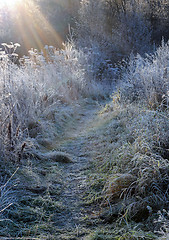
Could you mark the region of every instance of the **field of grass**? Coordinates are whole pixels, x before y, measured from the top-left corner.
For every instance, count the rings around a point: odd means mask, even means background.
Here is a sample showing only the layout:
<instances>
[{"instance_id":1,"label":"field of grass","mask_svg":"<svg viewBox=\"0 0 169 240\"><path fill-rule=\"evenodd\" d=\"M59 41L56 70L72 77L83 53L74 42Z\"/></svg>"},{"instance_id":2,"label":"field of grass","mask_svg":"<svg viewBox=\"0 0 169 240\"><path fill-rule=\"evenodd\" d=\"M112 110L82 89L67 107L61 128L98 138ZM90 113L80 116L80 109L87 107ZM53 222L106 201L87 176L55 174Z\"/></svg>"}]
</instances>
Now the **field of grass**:
<instances>
[{"instance_id":1,"label":"field of grass","mask_svg":"<svg viewBox=\"0 0 169 240\"><path fill-rule=\"evenodd\" d=\"M168 239L169 229L168 225L169 219L168 207L169 199L169 111L168 66L169 44L164 42L153 54L145 57L132 55L126 62L120 65L116 69L109 65L98 77L98 73L92 74L92 68L87 61L92 56L77 49L69 41L64 50L57 50L53 47L46 46L45 55L33 49L29 52L30 57L24 57L16 64L17 56L16 52L18 44L3 44L4 49L0 53L0 100L1 104L0 117L1 130L0 135L0 159L1 163L0 178L1 182L0 195L0 236L5 239L68 239L101 240L115 239L119 240L156 239ZM105 72L111 69L112 73L107 76Z\"/></svg>"}]
</instances>

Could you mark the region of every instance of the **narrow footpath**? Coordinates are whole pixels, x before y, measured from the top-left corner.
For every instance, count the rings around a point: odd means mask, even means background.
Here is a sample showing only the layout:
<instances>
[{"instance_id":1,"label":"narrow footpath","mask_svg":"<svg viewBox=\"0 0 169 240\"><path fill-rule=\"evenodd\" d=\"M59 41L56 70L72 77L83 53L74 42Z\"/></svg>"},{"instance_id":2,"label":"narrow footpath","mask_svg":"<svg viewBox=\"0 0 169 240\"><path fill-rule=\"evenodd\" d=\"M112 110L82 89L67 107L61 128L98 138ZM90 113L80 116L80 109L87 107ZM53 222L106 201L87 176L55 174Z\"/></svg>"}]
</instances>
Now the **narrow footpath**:
<instances>
[{"instance_id":1,"label":"narrow footpath","mask_svg":"<svg viewBox=\"0 0 169 240\"><path fill-rule=\"evenodd\" d=\"M60 197L61 201L65 207L64 211L59 215L58 213L55 220L57 226L60 230L60 235L58 231L58 239L82 239L86 232L84 219L87 214L90 213L90 209L83 206L82 201L82 197L86 188L86 171L89 166L89 162L92 158L92 152L87 149L90 143L90 134L93 130L97 115L100 110L101 106L97 105L99 106L93 108L93 106L88 106L88 109L81 109L81 113L78 115L78 119L76 121L68 131L65 135L64 139L59 146L57 146L58 150L70 154L72 157L72 163L61 163L60 166L64 180L64 188Z\"/></svg>"}]
</instances>

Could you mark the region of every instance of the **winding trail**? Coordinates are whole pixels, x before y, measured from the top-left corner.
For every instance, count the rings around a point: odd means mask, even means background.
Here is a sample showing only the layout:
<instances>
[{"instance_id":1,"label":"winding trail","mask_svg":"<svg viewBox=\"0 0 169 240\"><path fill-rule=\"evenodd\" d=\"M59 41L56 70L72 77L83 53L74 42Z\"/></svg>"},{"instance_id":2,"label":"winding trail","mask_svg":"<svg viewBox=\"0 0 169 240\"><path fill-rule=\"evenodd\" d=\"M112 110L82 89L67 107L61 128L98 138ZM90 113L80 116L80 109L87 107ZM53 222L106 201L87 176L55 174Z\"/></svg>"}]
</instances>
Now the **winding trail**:
<instances>
[{"instance_id":1,"label":"winding trail","mask_svg":"<svg viewBox=\"0 0 169 240\"><path fill-rule=\"evenodd\" d=\"M57 226L61 231L60 236L58 232L58 239L83 239L84 232L80 230L83 229L85 224L83 220L84 216L90 211L89 207L87 210L82 204L82 196L86 187L86 174L85 172L89 166L89 162L92 157L92 152L89 152L88 147L90 143L90 134L93 130L93 126L100 108L100 105L96 106L90 105L86 105L78 114L77 118L72 126L72 129L69 129L65 135L63 141L58 145L60 151L68 153L72 156L73 163L66 164L62 163L59 165L61 169L64 180L65 185L63 190L60 196L61 201L65 207L64 211L60 215L58 214L56 215L55 220ZM61 234L66 233L69 232L75 234L74 238L69 237L67 238Z\"/></svg>"},{"instance_id":2,"label":"winding trail","mask_svg":"<svg viewBox=\"0 0 169 240\"><path fill-rule=\"evenodd\" d=\"M87 179L87 175L91 168L91 162L95 153L96 149L91 147L96 136L95 132L98 126L98 115L104 103L92 102L87 102L79 103L73 107L73 114L70 116L69 121L65 120L65 125L63 131L56 139L52 139L50 148L41 145L30 160L24 161L17 173L16 177L17 183L13 188L17 193L17 201L18 207L11 210L10 216L16 223L14 227L11 227L11 236L19 237L30 236L30 239L36 238L42 240L86 240L86 237L94 230L89 217L92 211L92 207L85 204L83 199L85 192L89 190ZM61 152L71 156L72 162L67 163L61 162L54 158L49 158L53 152ZM12 238L8 240L14 240Z\"/></svg>"}]
</instances>

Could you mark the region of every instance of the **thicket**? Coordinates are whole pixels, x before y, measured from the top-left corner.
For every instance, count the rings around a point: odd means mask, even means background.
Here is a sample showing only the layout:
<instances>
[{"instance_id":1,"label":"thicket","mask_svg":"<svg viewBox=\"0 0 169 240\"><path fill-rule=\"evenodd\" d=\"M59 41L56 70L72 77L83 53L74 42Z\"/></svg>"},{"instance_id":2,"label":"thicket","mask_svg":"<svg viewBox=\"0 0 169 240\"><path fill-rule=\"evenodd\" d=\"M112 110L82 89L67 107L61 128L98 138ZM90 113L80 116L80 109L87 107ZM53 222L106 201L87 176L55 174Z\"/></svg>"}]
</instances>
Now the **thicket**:
<instances>
[{"instance_id":1,"label":"thicket","mask_svg":"<svg viewBox=\"0 0 169 240\"><path fill-rule=\"evenodd\" d=\"M122 93L122 98L126 98L131 102L143 102L147 104L150 108L156 110L156 109L161 110L168 110L169 105L169 81L168 83L169 75L168 77L169 71L168 59L169 53L169 42L166 43L162 42L162 45L158 48L154 54L148 55L144 58L139 55L139 54L135 56L133 55L130 56L130 59L127 65L127 68L123 68L124 71L122 75L122 85L121 89Z\"/></svg>"},{"instance_id":2,"label":"thicket","mask_svg":"<svg viewBox=\"0 0 169 240\"><path fill-rule=\"evenodd\" d=\"M18 60L18 56L15 51L20 44L8 44L4 43L0 53L0 94L1 108L0 117L1 131L0 135L1 157L2 158L8 159L8 161L20 162L26 150L34 148L34 138L41 138L42 133L47 136L50 135L50 138L56 137L64 122L62 115L69 117L70 113L65 113L60 109L67 106L71 106L72 102L87 98L87 97L95 99L106 96L106 91L102 92L101 84L95 82L91 79L88 79L80 59L86 58L83 52L77 51L74 46L69 43L66 44L64 50L58 50L51 46L45 46L45 52L39 52L35 49L31 49L28 56L19 59L19 64L14 64ZM55 136L52 135L52 127L55 126Z\"/></svg>"},{"instance_id":3,"label":"thicket","mask_svg":"<svg viewBox=\"0 0 169 240\"><path fill-rule=\"evenodd\" d=\"M160 0L161 1L152 0L148 1L138 0L107 0L105 1L101 0L97 1L91 0L82 0L79 11L79 15L76 26L76 45L86 53L93 52L92 57L89 57L89 62L94 75L99 76L104 79L104 74L110 72L109 76L107 74L106 79L112 79L112 66L114 67L117 62L133 53L134 54L138 53L142 55L154 51L157 46L161 44L162 38L167 42L169 35L168 29L169 23L169 18L168 16L169 2ZM114 78L117 78L116 74Z\"/></svg>"},{"instance_id":4,"label":"thicket","mask_svg":"<svg viewBox=\"0 0 169 240\"><path fill-rule=\"evenodd\" d=\"M110 40L112 47L116 48L117 53L119 51L120 46L125 49L121 52L127 53L132 51L139 52L144 52L145 44L148 49L150 43L156 42L159 44L161 43L162 37L168 39L169 34L168 29L169 21L168 14L169 5L168 1L158 0L160 1L154 0L145 1L141 0L107 0L105 1L101 0L97 1L91 0L82 0L79 12L79 17L77 26L79 26L78 31L79 29L79 39L83 35L82 43L85 45L85 41L88 40L87 44L88 43L93 40L102 43L103 40L106 40L108 45Z\"/></svg>"}]
</instances>

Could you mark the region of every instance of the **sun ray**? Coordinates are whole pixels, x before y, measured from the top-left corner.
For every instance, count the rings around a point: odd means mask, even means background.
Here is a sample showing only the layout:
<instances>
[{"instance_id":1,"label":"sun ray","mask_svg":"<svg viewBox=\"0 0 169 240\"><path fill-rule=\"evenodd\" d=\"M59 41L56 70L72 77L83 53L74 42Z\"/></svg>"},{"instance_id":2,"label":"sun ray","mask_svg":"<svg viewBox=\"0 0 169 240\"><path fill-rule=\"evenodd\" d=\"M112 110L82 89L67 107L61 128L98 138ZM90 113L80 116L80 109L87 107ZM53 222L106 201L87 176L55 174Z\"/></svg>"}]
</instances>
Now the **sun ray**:
<instances>
[{"instance_id":1,"label":"sun ray","mask_svg":"<svg viewBox=\"0 0 169 240\"><path fill-rule=\"evenodd\" d=\"M20 34L20 42L23 47L24 48L28 50L32 48L36 48L40 50L42 50L43 49L45 45L52 45L56 47L62 47L63 38L62 40L62 38L53 27L42 13L34 1L30 0L22 0L21 4L18 4L16 9L17 13L16 24L15 22L16 33L19 37Z\"/></svg>"}]
</instances>

